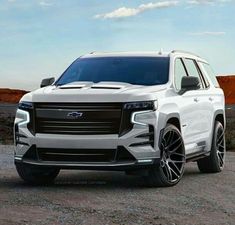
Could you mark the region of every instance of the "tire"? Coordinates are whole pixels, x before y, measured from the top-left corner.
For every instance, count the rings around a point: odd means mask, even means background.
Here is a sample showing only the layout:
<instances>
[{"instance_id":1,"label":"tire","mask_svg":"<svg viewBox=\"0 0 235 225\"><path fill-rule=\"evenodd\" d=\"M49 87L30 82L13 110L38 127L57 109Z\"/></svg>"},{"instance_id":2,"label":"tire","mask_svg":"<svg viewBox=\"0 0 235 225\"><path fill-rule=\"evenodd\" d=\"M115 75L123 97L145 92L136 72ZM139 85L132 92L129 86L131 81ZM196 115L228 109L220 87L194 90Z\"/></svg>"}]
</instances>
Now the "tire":
<instances>
[{"instance_id":1,"label":"tire","mask_svg":"<svg viewBox=\"0 0 235 225\"><path fill-rule=\"evenodd\" d=\"M146 179L148 186L153 187L168 187L176 185L181 179L183 175L185 166L185 150L183 140L180 132L176 126L169 124L165 127L162 137L161 143L161 155L160 164L157 165L149 170Z\"/></svg>"},{"instance_id":2,"label":"tire","mask_svg":"<svg viewBox=\"0 0 235 225\"><path fill-rule=\"evenodd\" d=\"M34 185L40 185L53 183L54 179L56 178L60 171L60 169L48 168L33 166L25 164L18 164L17 162L16 167L17 171L19 175L26 183Z\"/></svg>"},{"instance_id":3,"label":"tire","mask_svg":"<svg viewBox=\"0 0 235 225\"><path fill-rule=\"evenodd\" d=\"M198 167L201 172L206 173L217 173L222 171L224 167L226 151L225 136L224 128L222 124L218 121L215 122L215 123L213 135L212 144L211 148L210 155L197 161Z\"/></svg>"}]
</instances>

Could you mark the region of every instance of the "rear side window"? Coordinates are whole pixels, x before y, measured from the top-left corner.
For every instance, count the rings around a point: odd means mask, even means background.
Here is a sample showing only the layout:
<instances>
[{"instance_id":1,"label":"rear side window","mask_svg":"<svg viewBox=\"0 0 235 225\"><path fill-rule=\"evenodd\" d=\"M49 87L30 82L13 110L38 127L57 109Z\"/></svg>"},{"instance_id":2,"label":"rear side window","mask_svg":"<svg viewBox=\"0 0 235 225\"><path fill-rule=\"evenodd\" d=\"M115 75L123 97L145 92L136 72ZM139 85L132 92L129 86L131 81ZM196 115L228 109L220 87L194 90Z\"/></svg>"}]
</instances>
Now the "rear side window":
<instances>
[{"instance_id":1,"label":"rear side window","mask_svg":"<svg viewBox=\"0 0 235 225\"><path fill-rule=\"evenodd\" d=\"M179 90L181 89L181 85L182 77L187 76L187 74L184 67L181 59L176 59L175 64L175 69L174 80L176 89Z\"/></svg>"},{"instance_id":2,"label":"rear side window","mask_svg":"<svg viewBox=\"0 0 235 225\"><path fill-rule=\"evenodd\" d=\"M219 87L219 84L217 80L214 72L210 65L206 63L199 62L199 65L203 68L207 75L210 79L215 87Z\"/></svg>"},{"instance_id":3,"label":"rear side window","mask_svg":"<svg viewBox=\"0 0 235 225\"><path fill-rule=\"evenodd\" d=\"M184 63L185 65L189 76L193 76L198 78L200 83L200 87L203 88L202 83L201 77L199 73L198 68L197 68L195 63L194 60L188 59L184 59Z\"/></svg>"}]
</instances>

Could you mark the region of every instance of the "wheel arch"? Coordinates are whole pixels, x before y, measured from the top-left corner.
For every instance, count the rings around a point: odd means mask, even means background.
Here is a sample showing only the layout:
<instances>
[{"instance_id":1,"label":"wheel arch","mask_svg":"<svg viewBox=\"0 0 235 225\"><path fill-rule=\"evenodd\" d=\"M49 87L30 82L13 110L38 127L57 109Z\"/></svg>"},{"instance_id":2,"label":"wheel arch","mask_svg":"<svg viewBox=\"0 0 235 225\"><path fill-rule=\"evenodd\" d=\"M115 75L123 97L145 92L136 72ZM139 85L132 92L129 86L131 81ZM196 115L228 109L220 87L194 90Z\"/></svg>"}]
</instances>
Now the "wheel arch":
<instances>
[{"instance_id":1,"label":"wheel arch","mask_svg":"<svg viewBox=\"0 0 235 225\"><path fill-rule=\"evenodd\" d=\"M166 123L167 124L171 124L177 127L181 133L181 126L179 117L174 116L170 118L169 117Z\"/></svg>"},{"instance_id":2,"label":"wheel arch","mask_svg":"<svg viewBox=\"0 0 235 225\"><path fill-rule=\"evenodd\" d=\"M177 127L180 131L181 133L181 126L180 113L176 111L177 112L166 112L162 115L164 115L162 118L164 122L163 124L162 124L165 129L166 125L170 123L171 124Z\"/></svg>"},{"instance_id":3,"label":"wheel arch","mask_svg":"<svg viewBox=\"0 0 235 225\"><path fill-rule=\"evenodd\" d=\"M226 120L224 110L217 110L214 115L214 121L213 119L214 123L214 125L216 121L220 122L223 126L225 130L226 126Z\"/></svg>"},{"instance_id":4,"label":"wheel arch","mask_svg":"<svg viewBox=\"0 0 235 225\"><path fill-rule=\"evenodd\" d=\"M158 146L158 149L161 149L161 144L162 136L164 132L165 128L166 127L168 123L172 123L171 124L176 126L180 131L181 133L181 123L180 116L179 112L173 112L165 111L160 113L159 112L158 119L158 124L156 125L158 128L158 132L156 132L156 146Z\"/></svg>"}]
</instances>

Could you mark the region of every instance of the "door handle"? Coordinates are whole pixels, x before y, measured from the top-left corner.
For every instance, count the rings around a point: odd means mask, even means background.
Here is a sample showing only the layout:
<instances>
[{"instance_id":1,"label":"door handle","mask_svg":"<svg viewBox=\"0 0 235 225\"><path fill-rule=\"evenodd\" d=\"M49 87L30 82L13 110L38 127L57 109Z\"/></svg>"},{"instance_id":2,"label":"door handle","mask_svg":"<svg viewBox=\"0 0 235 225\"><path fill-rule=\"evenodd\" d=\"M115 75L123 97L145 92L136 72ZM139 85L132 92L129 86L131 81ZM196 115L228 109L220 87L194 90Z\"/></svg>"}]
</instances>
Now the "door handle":
<instances>
[{"instance_id":1,"label":"door handle","mask_svg":"<svg viewBox=\"0 0 235 225\"><path fill-rule=\"evenodd\" d=\"M209 97L209 101L213 101L214 99L211 97Z\"/></svg>"},{"instance_id":2,"label":"door handle","mask_svg":"<svg viewBox=\"0 0 235 225\"><path fill-rule=\"evenodd\" d=\"M198 98L194 98L194 102L199 102L199 99Z\"/></svg>"}]
</instances>

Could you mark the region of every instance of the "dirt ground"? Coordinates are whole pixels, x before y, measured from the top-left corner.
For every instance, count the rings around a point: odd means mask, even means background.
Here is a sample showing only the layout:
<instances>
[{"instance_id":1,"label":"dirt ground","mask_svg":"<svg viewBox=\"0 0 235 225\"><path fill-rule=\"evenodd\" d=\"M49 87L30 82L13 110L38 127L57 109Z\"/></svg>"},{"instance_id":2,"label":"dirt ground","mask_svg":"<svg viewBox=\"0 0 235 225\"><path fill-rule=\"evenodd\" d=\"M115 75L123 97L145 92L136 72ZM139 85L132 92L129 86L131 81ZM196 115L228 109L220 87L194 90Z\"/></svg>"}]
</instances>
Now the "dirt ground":
<instances>
[{"instance_id":1,"label":"dirt ground","mask_svg":"<svg viewBox=\"0 0 235 225\"><path fill-rule=\"evenodd\" d=\"M95 225L125 225L139 224L186 225L202 224L221 225L235 225L235 153L228 153L226 168L222 173L216 174L200 174L195 163L188 163L183 179L177 186L170 188L146 188L142 179L138 177L128 176L120 172L62 171L56 181L55 185L38 187L26 185L18 176L14 168L13 161L13 146L0 146L0 225L13 225L24 224L35 225L68 224L74 225L78 224Z\"/></svg>"}]
</instances>

